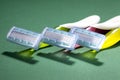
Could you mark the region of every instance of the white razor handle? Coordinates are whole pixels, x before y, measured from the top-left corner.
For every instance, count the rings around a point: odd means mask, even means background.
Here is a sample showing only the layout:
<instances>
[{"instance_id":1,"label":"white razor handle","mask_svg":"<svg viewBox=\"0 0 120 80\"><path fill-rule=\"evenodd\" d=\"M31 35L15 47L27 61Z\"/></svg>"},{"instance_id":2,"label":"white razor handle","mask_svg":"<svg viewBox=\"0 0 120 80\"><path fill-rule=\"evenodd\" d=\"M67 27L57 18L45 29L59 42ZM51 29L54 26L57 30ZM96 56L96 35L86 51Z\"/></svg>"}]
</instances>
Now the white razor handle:
<instances>
[{"instance_id":1,"label":"white razor handle","mask_svg":"<svg viewBox=\"0 0 120 80\"><path fill-rule=\"evenodd\" d=\"M115 16L117 17L114 17L102 23L91 25L96 28L105 30L109 30L120 27L120 16Z\"/></svg>"},{"instance_id":2,"label":"white razor handle","mask_svg":"<svg viewBox=\"0 0 120 80\"><path fill-rule=\"evenodd\" d=\"M68 23L60 25L60 27L73 28L74 27L85 28L91 25L96 24L100 21L100 17L97 15L93 15L88 17L87 17L79 21L72 23Z\"/></svg>"}]
</instances>

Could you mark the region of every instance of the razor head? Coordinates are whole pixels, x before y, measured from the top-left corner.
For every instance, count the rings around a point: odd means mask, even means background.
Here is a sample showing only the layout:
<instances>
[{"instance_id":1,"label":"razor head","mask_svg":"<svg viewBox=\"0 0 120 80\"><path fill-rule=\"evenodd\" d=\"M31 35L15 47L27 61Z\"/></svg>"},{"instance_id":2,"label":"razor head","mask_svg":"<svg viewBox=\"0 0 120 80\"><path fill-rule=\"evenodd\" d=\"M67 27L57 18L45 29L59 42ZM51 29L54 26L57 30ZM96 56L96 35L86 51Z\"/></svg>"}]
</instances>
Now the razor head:
<instances>
[{"instance_id":1,"label":"razor head","mask_svg":"<svg viewBox=\"0 0 120 80\"><path fill-rule=\"evenodd\" d=\"M34 32L24 29L20 28L14 26L14 28L13 26L9 32L8 31L7 39L12 42L25 46L36 49L40 48L39 47L39 43L41 39L41 34Z\"/></svg>"},{"instance_id":2,"label":"razor head","mask_svg":"<svg viewBox=\"0 0 120 80\"><path fill-rule=\"evenodd\" d=\"M91 31L85 29L77 28L72 28L70 32L74 34L76 34L80 37L79 38L77 42L78 45L79 43L79 45L87 47L93 49L97 50L101 49L101 47L103 43L106 38L105 35Z\"/></svg>"},{"instance_id":3,"label":"razor head","mask_svg":"<svg viewBox=\"0 0 120 80\"><path fill-rule=\"evenodd\" d=\"M58 30L51 28L46 27L43 32L42 34L43 38L42 36L42 41L51 45L52 45L64 48L71 50L73 50L75 47L76 42L78 38L78 36L74 34L67 32L59 30Z\"/></svg>"}]
</instances>

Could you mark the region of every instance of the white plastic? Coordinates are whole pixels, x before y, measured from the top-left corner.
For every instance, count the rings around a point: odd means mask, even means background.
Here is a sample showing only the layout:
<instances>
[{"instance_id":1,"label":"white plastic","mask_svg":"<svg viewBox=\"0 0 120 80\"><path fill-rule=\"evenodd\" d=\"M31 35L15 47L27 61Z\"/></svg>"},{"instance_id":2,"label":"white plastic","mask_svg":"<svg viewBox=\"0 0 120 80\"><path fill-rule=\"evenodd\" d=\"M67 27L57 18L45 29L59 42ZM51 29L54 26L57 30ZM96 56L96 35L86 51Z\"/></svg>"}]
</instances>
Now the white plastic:
<instances>
[{"instance_id":1,"label":"white plastic","mask_svg":"<svg viewBox=\"0 0 120 80\"><path fill-rule=\"evenodd\" d=\"M85 28L91 25L96 24L100 21L100 17L97 15L93 15L88 17L87 17L79 21L72 23L68 23L60 25L60 27L73 28L74 27Z\"/></svg>"},{"instance_id":2,"label":"white plastic","mask_svg":"<svg viewBox=\"0 0 120 80\"><path fill-rule=\"evenodd\" d=\"M120 15L118 16L116 16L102 23L91 25L92 26L96 28L105 30L109 30L120 27Z\"/></svg>"}]
</instances>

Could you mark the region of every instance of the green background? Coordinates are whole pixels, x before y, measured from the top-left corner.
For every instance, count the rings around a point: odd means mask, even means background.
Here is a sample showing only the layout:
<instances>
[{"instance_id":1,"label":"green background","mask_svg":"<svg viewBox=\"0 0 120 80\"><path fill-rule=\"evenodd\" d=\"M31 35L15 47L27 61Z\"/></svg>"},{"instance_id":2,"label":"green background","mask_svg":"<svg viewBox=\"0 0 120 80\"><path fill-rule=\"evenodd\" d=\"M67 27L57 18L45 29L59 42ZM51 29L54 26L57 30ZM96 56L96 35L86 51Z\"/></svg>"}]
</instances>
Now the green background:
<instances>
[{"instance_id":1,"label":"green background","mask_svg":"<svg viewBox=\"0 0 120 80\"><path fill-rule=\"evenodd\" d=\"M37 32L41 32L46 26L51 27L55 27L61 24L70 22L74 22L82 19L88 16L93 15L95 14L100 16L101 18L101 22L102 22L120 14L120 0L0 0L0 80L120 80L120 47L120 43L119 43L111 48L101 51L97 54L96 58L97 58L99 62L89 61L84 59L80 57L80 55L65 55L61 52L63 51L57 51L62 49L61 48L53 47L52 47L45 49L40 50L36 52L33 59L38 61L37 63L31 64L32 63L22 61L9 56L4 55L6 52L10 54L13 54L13 52L18 52L27 48L22 46L11 43L6 40L6 36L9 30L12 26L15 26L30 30ZM73 53L85 53L83 52L89 49L85 48L82 48L84 49L80 49L77 51L73 51ZM52 54L46 57L42 57L47 53L51 53ZM41 53L43 53L43 56L41 55L36 55ZM63 57L67 57L67 59L65 58ZM56 53L55 55L53 54Z\"/></svg>"}]
</instances>

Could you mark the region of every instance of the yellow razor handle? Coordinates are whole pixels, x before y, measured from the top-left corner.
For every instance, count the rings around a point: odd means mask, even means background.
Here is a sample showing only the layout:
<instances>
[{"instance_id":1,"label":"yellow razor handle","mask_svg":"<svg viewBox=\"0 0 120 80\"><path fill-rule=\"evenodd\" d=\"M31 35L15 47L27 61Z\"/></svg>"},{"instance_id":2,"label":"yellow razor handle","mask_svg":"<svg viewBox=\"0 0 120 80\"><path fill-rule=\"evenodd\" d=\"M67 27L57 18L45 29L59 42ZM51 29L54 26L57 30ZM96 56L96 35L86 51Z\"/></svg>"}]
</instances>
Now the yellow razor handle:
<instances>
[{"instance_id":1,"label":"yellow razor handle","mask_svg":"<svg viewBox=\"0 0 120 80\"><path fill-rule=\"evenodd\" d=\"M120 41L120 28L115 28L117 29L114 29L110 31L105 35L106 37L106 38L101 48L102 49L104 49L112 46L118 42Z\"/></svg>"}]
</instances>

